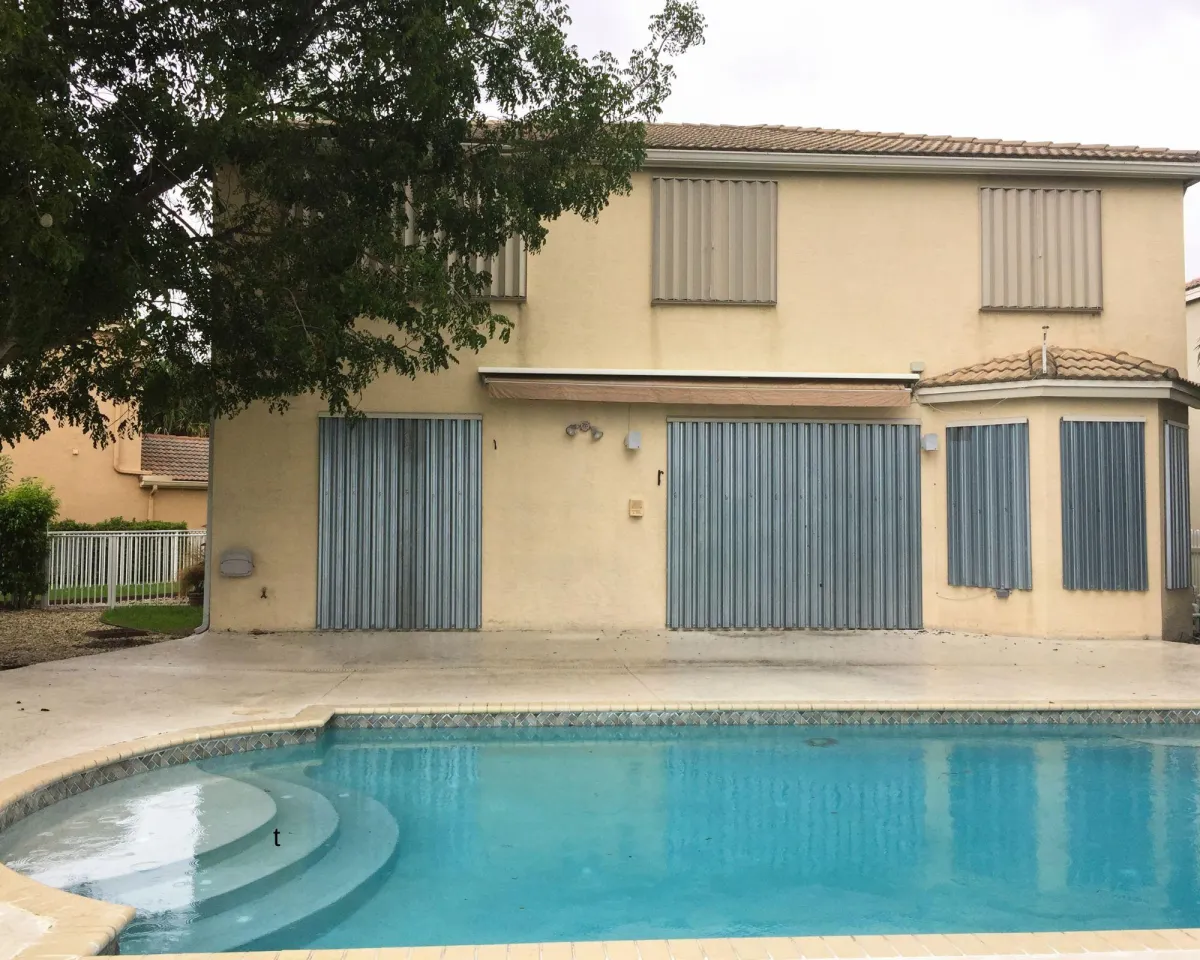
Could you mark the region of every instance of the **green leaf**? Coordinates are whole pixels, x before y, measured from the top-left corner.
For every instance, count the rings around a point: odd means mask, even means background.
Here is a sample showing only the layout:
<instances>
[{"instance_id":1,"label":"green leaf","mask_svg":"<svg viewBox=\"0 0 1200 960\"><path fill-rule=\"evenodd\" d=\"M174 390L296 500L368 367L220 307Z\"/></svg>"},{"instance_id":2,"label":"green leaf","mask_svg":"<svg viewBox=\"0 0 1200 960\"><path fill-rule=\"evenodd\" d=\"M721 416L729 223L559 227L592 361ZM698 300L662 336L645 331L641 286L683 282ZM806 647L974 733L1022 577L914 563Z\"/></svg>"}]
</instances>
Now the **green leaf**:
<instances>
[{"instance_id":1,"label":"green leaf","mask_svg":"<svg viewBox=\"0 0 1200 960\"><path fill-rule=\"evenodd\" d=\"M385 370L411 377L449 367L456 354L508 336L513 323L482 298L488 280L466 266L519 234L533 252L546 240L546 224L567 212L595 219L644 160L644 122L658 117L673 77L669 60L702 41L703 20L694 3L672 0L651 20L648 44L623 62L607 52L586 60L567 40L568 6L556 0L274 0L253 3L25 0L0 6L0 362L0 442L40 435L52 418L84 428L101 444L112 436L97 400L133 406L122 432L182 423L192 429L261 401L279 411L297 394L317 393L337 412L347 412L362 389ZM403 242L409 220L421 243Z\"/></svg>"}]
</instances>

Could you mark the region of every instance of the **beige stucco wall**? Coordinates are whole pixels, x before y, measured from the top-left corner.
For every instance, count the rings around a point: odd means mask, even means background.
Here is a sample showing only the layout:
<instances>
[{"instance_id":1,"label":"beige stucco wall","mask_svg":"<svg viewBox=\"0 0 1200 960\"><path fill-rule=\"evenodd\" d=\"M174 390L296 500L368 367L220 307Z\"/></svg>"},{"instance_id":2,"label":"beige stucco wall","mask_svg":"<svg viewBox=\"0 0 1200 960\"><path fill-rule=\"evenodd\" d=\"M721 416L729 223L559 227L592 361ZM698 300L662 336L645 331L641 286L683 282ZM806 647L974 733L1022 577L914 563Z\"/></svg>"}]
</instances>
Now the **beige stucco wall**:
<instances>
[{"instance_id":1,"label":"beige stucco wall","mask_svg":"<svg viewBox=\"0 0 1200 960\"><path fill-rule=\"evenodd\" d=\"M946 177L793 176L780 178L778 305L772 307L650 306L651 243L648 176L642 175L628 197L616 197L596 225L568 217L552 224L545 251L529 260L528 303L514 313L518 323L511 346L492 349L486 362L519 365L874 372L907 372L910 360L924 360L930 374L1040 344L1042 324L1049 324L1051 342L1102 349L1119 349L1183 368L1183 306L1178 295L1183 266L1181 189L1176 185L1102 183L1102 209L1105 308L1100 315L980 312L979 185L1012 181Z\"/></svg>"},{"instance_id":2,"label":"beige stucco wall","mask_svg":"<svg viewBox=\"0 0 1200 960\"><path fill-rule=\"evenodd\" d=\"M1163 363L1184 366L1184 311L1177 292L1182 271L1182 193L1178 186L1103 182L1104 310L1100 316L979 312L979 184L978 178L807 176L779 177L779 304L773 307L650 306L649 180L640 175L630 197L616 197L597 225L566 217L552 225L545 251L529 260L528 303L509 309L516 324L510 344L494 344L450 371L409 381L388 375L371 386L361 398L361 410L382 413L460 413L483 415L483 619L485 628L661 628L665 621L666 496L656 472L665 469L667 416L855 418L855 411L689 408L489 400L476 375L478 365L839 372L908 372L910 362L923 361L929 374L1035 346L1048 322L1052 343L1135 353ZM256 573L246 580L213 579L212 617L215 628L311 629L315 620L318 401L304 396L282 417L257 406L215 430L213 551L246 546L255 554ZM1176 629L1178 600L1163 601L1159 485L1149 485L1151 588L1146 594L1070 595L1060 589L1056 418L1079 409L1060 404L975 407L974 412L914 408L889 414L916 419L941 435L947 419L1029 415L1035 463L1035 537L1041 546L1031 597L960 596L946 587L942 453L923 458L925 620L927 625L1053 635L1160 636ZM606 429L602 442L567 438L563 427L583 418ZM1100 403L1109 415L1160 417L1154 403ZM1148 425L1148 462L1158 471L1158 429ZM621 440L628 429L642 430L642 450L626 451ZM628 499L645 499L646 516L629 518Z\"/></svg>"},{"instance_id":3,"label":"beige stucco wall","mask_svg":"<svg viewBox=\"0 0 1200 960\"><path fill-rule=\"evenodd\" d=\"M139 436L120 437L105 447L98 447L78 428L52 422L50 429L36 440L24 440L12 447L0 447L0 452L12 458L14 478L37 477L52 486L60 501L59 518L91 523L117 516L139 520L154 519L187 523L189 529L206 526L207 495L205 490L158 490L151 507L151 491L140 487L141 440ZM101 404L115 430L121 414L109 404Z\"/></svg>"},{"instance_id":4,"label":"beige stucco wall","mask_svg":"<svg viewBox=\"0 0 1200 960\"><path fill-rule=\"evenodd\" d=\"M922 431L939 434L939 451L922 454L923 598L925 627L1019 635L1137 637L1179 636L1190 628L1190 591L1165 591L1162 523L1161 421L1168 405L1153 402L1010 400L1001 404L917 406L890 415L921 422ZM666 608L666 484L658 484L658 470L666 470L666 422L671 416L828 419L854 419L846 414L814 409L716 408L491 401L471 370L462 369L412 383L392 380L371 389L389 399L363 404L366 411L415 414L450 411L483 415L482 613L484 629L663 628ZM217 552L235 546L253 550L256 574L246 579L213 578L212 618L217 629L311 629L315 622L317 523L317 404L305 400L308 410L279 419L259 408L219 427L216 436L217 484L214 488L214 539ZM1058 427L1061 416L1138 417L1146 419L1149 590L1144 592L1081 592L1062 589ZM944 439L946 423L1024 416L1030 424L1034 589L1000 600L991 589L953 588L947 584ZM605 429L602 441L567 437L563 427L584 418ZM642 432L642 449L629 452L622 443L628 429ZM630 498L645 500L644 517L628 516ZM229 496L225 490L252 489L258 483L255 497Z\"/></svg>"}]
</instances>

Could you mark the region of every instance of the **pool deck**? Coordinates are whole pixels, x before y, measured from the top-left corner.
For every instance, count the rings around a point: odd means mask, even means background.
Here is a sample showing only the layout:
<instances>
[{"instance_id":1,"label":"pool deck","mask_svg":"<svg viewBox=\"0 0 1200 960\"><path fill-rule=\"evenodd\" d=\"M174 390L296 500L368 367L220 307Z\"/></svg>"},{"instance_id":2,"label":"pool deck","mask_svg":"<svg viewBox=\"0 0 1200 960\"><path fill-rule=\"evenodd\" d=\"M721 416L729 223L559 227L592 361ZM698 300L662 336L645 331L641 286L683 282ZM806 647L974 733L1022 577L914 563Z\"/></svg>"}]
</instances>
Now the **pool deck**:
<instances>
[{"instance_id":1,"label":"pool deck","mask_svg":"<svg viewBox=\"0 0 1200 960\"><path fill-rule=\"evenodd\" d=\"M140 648L0 672L0 784L0 805L67 774L180 743L280 729L300 727L336 710L417 708L506 711L552 707L652 710L664 706L821 705L829 707L981 708L1050 707L1101 708L1200 707L1200 646L1152 641L1056 641L930 632L896 633L711 634L655 631L641 633L315 634L207 634ZM1120 956L1200 958L1200 931L1117 931L1085 933L626 942L268 953L236 956L310 960L794 960L820 958L1003 956ZM102 950L129 910L44 888L0 866L0 960L61 960Z\"/></svg>"},{"instance_id":2,"label":"pool deck","mask_svg":"<svg viewBox=\"0 0 1200 960\"><path fill-rule=\"evenodd\" d=\"M1152 705L1166 702L1200 704L1200 646L1156 641L1054 641L933 632L676 634L665 630L639 633L332 633L252 635L216 633L0 672L0 777L114 742L249 718L291 716L308 705L568 703L574 705L659 705L667 702L905 704L969 706L1011 703Z\"/></svg>"}]
</instances>

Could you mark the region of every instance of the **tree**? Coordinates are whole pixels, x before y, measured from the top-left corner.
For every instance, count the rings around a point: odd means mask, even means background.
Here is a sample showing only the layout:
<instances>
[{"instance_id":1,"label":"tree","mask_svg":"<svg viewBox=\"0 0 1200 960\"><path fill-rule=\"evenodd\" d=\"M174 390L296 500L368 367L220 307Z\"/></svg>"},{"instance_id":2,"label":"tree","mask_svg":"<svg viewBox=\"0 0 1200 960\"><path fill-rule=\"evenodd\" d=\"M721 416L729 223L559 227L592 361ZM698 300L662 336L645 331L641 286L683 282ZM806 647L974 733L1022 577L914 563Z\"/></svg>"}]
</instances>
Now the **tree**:
<instances>
[{"instance_id":1,"label":"tree","mask_svg":"<svg viewBox=\"0 0 1200 960\"><path fill-rule=\"evenodd\" d=\"M692 0L671 0L650 22L650 43L623 63L607 52L586 60L566 41L567 7L561 0L264 0L242 4L212 0L16 0L0 6L0 273L0 442L41 433L48 415L83 427L100 443L110 431L95 402L98 397L135 407L127 427L231 414L258 400L281 410L295 394L318 393L339 413L353 408L355 397L379 373L435 371L511 329L480 295L489 280L471 266L518 233L535 252L546 237L545 223L567 212L596 218L614 192L625 192L644 157L644 122L658 116L673 76L669 60L702 41L703 20Z\"/></svg>"}]
</instances>

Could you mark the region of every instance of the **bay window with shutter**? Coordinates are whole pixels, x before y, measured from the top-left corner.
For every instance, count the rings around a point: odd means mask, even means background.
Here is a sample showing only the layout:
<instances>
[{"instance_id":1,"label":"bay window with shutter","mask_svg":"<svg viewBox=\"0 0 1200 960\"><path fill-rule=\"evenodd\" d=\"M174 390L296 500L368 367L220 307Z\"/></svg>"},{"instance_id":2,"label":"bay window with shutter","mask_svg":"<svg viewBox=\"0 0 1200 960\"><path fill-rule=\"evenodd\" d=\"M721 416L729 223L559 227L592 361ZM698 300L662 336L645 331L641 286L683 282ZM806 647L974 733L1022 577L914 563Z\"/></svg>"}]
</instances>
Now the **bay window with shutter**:
<instances>
[{"instance_id":1,"label":"bay window with shutter","mask_svg":"<svg viewBox=\"0 0 1200 960\"><path fill-rule=\"evenodd\" d=\"M951 585L1025 590L1032 589L1031 534L1028 422L1020 420L977 424L951 425L947 427L948 581Z\"/></svg>"}]
</instances>

